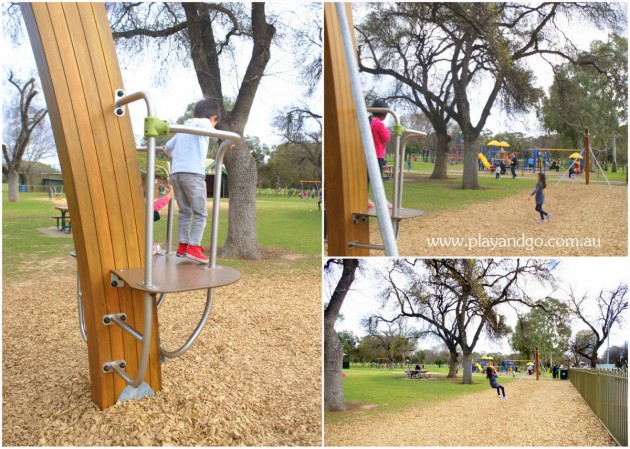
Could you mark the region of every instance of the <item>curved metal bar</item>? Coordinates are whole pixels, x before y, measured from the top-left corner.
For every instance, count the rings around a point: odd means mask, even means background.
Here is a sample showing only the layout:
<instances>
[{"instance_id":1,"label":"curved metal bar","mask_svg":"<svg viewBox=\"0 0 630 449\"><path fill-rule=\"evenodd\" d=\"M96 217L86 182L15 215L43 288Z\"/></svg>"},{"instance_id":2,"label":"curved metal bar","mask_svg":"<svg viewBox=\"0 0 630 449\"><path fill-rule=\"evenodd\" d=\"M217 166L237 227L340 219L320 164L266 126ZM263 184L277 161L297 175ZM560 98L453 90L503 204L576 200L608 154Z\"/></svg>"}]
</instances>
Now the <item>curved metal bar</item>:
<instances>
[{"instance_id":1,"label":"curved metal bar","mask_svg":"<svg viewBox=\"0 0 630 449\"><path fill-rule=\"evenodd\" d=\"M82 293L80 285L80 279L78 271L77 274L77 288L78 308L79 322L81 334L84 341L87 342L87 335L86 331L84 313L82 301Z\"/></svg>"},{"instance_id":2,"label":"curved metal bar","mask_svg":"<svg viewBox=\"0 0 630 449\"><path fill-rule=\"evenodd\" d=\"M376 157L373 139L370 131L366 105L364 99L359 74L355 51L344 3L336 3L336 9L339 20L340 29L345 57L347 63L351 89L359 126L369 177L372 183L376 208L381 235L385 248L385 256L398 257L398 249L391 221L389 217L389 212L382 179Z\"/></svg>"},{"instance_id":3,"label":"curved metal bar","mask_svg":"<svg viewBox=\"0 0 630 449\"><path fill-rule=\"evenodd\" d=\"M164 301L166 297L166 293L160 293L159 297L158 298L157 304L156 306L158 310Z\"/></svg>"},{"instance_id":4,"label":"curved metal bar","mask_svg":"<svg viewBox=\"0 0 630 449\"><path fill-rule=\"evenodd\" d=\"M169 126L169 133L182 133L198 135L224 140L230 140L234 143L237 143L241 141L241 136L235 133L227 131L195 127L171 123Z\"/></svg>"},{"instance_id":5,"label":"curved metal bar","mask_svg":"<svg viewBox=\"0 0 630 449\"><path fill-rule=\"evenodd\" d=\"M205 308L199 323L189 338L182 347L175 351L169 351L161 347L161 354L168 358L174 358L180 356L187 351L197 338L201 332L206 323L211 311L213 301L214 293L214 288L209 288Z\"/></svg>"},{"instance_id":6,"label":"curved metal bar","mask_svg":"<svg viewBox=\"0 0 630 449\"><path fill-rule=\"evenodd\" d=\"M153 233L153 213L154 191L155 169L155 137L149 137L147 140L147 156L146 177L145 222L145 245L144 286L147 288L152 288L152 268L153 264L152 259L152 251L154 238ZM140 91L117 98L114 104L115 109L138 100L144 100L146 107L148 116L155 116L155 107L151 96L148 92Z\"/></svg>"},{"instance_id":7,"label":"curved metal bar","mask_svg":"<svg viewBox=\"0 0 630 449\"><path fill-rule=\"evenodd\" d=\"M215 163L214 191L213 194L213 206L211 228L211 241L210 245L211 253L207 268L211 269L216 268L218 233L218 226L220 203L222 177L221 174L221 168L223 164L223 159L226 152L234 142L229 140L221 143L217 152Z\"/></svg>"},{"instance_id":8,"label":"curved metal bar","mask_svg":"<svg viewBox=\"0 0 630 449\"><path fill-rule=\"evenodd\" d=\"M132 379L116 362L110 362L109 365L112 369L124 379L127 384L133 387L138 387L144 380L148 364L152 335L153 295L150 293L144 293L144 334L142 340L142 345L136 377ZM124 326L123 329L128 330Z\"/></svg>"}]
</instances>

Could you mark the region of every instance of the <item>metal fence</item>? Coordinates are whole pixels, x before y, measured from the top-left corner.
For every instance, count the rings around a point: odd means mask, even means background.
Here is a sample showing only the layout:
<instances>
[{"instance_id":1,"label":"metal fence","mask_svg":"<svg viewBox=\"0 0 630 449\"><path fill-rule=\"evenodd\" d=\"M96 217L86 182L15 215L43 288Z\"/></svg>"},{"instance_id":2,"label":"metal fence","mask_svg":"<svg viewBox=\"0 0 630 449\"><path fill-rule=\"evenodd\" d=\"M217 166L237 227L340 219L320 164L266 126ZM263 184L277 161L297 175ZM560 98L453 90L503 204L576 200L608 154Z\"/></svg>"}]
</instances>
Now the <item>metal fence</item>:
<instances>
[{"instance_id":1,"label":"metal fence","mask_svg":"<svg viewBox=\"0 0 630 449\"><path fill-rule=\"evenodd\" d=\"M595 414L600 420L617 443L621 446L628 446L627 400L628 396L628 370L616 370L572 369L569 372L569 379Z\"/></svg>"}]
</instances>

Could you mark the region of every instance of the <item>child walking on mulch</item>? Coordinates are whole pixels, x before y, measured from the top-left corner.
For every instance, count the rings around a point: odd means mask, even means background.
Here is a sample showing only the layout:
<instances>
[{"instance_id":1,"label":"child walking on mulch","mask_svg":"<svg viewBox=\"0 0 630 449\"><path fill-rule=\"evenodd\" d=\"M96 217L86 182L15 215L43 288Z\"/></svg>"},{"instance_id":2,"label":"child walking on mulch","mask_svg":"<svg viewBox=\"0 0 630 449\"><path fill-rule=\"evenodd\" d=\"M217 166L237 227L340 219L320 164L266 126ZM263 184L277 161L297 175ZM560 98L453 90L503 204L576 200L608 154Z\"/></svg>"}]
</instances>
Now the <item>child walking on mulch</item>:
<instances>
[{"instance_id":1,"label":"child walking on mulch","mask_svg":"<svg viewBox=\"0 0 630 449\"><path fill-rule=\"evenodd\" d=\"M489 380L492 388L496 388L497 392L498 398L501 398L501 392L502 394L502 399L507 400L504 387L497 382L498 375L497 374L493 367L489 366L486 370L486 376Z\"/></svg>"},{"instance_id":2,"label":"child walking on mulch","mask_svg":"<svg viewBox=\"0 0 630 449\"><path fill-rule=\"evenodd\" d=\"M544 203L545 199L544 193L543 191L546 187L546 178L545 174L538 172L538 181L535 190L533 191L528 199L535 195L536 206L535 210L540 213L540 223L544 222L544 218L547 217L547 221L551 221L551 213L543 211L542 207Z\"/></svg>"}]
</instances>

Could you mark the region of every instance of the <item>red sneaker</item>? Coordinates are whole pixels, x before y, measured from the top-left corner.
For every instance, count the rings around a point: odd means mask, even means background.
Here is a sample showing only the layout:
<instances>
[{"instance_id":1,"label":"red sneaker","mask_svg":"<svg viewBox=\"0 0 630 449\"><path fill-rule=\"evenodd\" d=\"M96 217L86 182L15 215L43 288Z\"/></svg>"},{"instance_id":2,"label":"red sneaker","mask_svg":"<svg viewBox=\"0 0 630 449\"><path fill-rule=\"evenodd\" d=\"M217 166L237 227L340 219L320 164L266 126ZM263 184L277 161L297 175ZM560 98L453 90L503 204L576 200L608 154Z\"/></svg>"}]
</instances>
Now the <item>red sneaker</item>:
<instances>
[{"instance_id":1,"label":"red sneaker","mask_svg":"<svg viewBox=\"0 0 630 449\"><path fill-rule=\"evenodd\" d=\"M188 244L184 243L179 243L179 245L176 254L177 257L185 257L185 254L188 247Z\"/></svg>"},{"instance_id":2,"label":"red sneaker","mask_svg":"<svg viewBox=\"0 0 630 449\"><path fill-rule=\"evenodd\" d=\"M200 246L188 246L188 247L185 253L185 257L201 263L207 263L210 261L204 256L203 252L203 248Z\"/></svg>"}]
</instances>

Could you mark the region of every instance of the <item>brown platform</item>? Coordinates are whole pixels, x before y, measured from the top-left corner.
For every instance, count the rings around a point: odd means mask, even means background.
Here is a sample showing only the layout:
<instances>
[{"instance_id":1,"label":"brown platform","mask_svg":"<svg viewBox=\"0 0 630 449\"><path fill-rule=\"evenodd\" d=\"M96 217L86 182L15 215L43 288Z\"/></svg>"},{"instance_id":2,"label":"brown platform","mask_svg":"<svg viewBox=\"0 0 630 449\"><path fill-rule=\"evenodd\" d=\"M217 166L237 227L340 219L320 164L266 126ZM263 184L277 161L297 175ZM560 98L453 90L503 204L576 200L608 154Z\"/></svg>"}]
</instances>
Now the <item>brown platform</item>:
<instances>
[{"instance_id":1,"label":"brown platform","mask_svg":"<svg viewBox=\"0 0 630 449\"><path fill-rule=\"evenodd\" d=\"M111 270L133 289L153 293L172 293L225 286L240 280L240 272L232 268L223 266L213 269L207 269L207 264L201 264L185 258L179 258L172 255L168 256L156 255L153 259L153 283L156 289L146 289L143 284L144 278L144 268Z\"/></svg>"},{"instance_id":2,"label":"brown platform","mask_svg":"<svg viewBox=\"0 0 630 449\"><path fill-rule=\"evenodd\" d=\"M413 218L424 214L424 212L420 210L404 208L400 208L395 215L392 215L394 209L389 209L389 214L391 218L400 220L405 219ZM376 210L376 208L372 208L367 211L357 212L352 213L356 216L378 217Z\"/></svg>"}]
</instances>

